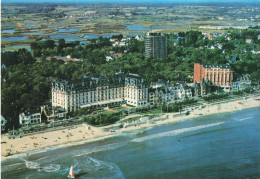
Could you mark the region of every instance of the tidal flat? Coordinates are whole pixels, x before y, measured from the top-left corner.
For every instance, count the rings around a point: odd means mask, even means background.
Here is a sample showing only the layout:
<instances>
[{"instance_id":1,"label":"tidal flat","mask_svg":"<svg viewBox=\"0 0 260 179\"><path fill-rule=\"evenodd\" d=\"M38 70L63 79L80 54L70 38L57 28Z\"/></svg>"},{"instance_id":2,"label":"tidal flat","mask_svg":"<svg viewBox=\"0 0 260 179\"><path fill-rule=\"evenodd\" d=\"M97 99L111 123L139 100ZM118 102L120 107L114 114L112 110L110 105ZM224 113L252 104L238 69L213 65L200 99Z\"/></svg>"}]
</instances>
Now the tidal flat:
<instances>
[{"instance_id":1,"label":"tidal flat","mask_svg":"<svg viewBox=\"0 0 260 179\"><path fill-rule=\"evenodd\" d=\"M226 31L231 28L244 28L258 25L260 20L256 17L260 12L259 4L228 4L189 4L136 4L132 3L116 4L103 4L93 3L83 4L49 3L43 4L39 3L23 4L14 4L2 3L2 19L1 23L2 27L1 41L2 45L2 50L10 50L12 46L29 45L31 42L48 39L55 40L62 38L69 41L88 41L88 37L108 37L114 34L122 34L125 36L142 35L147 31L151 29L161 32L171 33L192 30L198 30L212 32L217 32ZM243 11L245 7L248 11ZM243 14L240 13L242 10Z\"/></svg>"}]
</instances>

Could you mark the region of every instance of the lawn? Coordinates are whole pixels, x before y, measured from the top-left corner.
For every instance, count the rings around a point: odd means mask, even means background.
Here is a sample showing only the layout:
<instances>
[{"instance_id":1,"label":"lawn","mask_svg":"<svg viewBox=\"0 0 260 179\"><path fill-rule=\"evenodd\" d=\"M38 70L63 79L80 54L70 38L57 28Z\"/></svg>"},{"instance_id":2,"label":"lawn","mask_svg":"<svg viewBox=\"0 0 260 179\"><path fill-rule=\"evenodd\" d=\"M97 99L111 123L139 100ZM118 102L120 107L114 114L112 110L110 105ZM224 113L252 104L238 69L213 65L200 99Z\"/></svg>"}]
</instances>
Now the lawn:
<instances>
[{"instance_id":1,"label":"lawn","mask_svg":"<svg viewBox=\"0 0 260 179\"><path fill-rule=\"evenodd\" d=\"M138 120L141 116L137 116L135 117L129 118L119 121L122 122L130 122Z\"/></svg>"},{"instance_id":2,"label":"lawn","mask_svg":"<svg viewBox=\"0 0 260 179\"><path fill-rule=\"evenodd\" d=\"M145 115L158 114L162 113L161 109L155 109L157 110L153 110L148 112L143 113L141 113Z\"/></svg>"}]
</instances>

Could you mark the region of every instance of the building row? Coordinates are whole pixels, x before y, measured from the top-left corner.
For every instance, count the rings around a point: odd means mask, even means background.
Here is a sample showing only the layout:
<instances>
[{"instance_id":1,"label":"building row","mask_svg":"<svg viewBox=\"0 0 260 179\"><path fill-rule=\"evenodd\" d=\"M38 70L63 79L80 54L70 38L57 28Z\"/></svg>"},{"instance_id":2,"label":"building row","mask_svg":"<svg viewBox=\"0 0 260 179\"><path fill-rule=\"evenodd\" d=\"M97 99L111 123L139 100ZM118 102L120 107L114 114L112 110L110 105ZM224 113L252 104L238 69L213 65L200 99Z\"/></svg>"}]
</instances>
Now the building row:
<instances>
[{"instance_id":1,"label":"building row","mask_svg":"<svg viewBox=\"0 0 260 179\"><path fill-rule=\"evenodd\" d=\"M120 72L110 76L90 77L86 76L81 79L70 81L63 80L61 81L54 81L52 84L52 107L48 108L45 106L41 106L41 112L29 114L22 113L19 117L19 121L21 125L36 124L47 121L66 118L67 113L82 108L87 107L91 108L116 104L126 104L137 107L148 105L153 105L167 103L173 103L177 100L181 100L195 96L202 96L213 92L213 86L223 88L227 90L242 90L251 86L251 82L248 75L244 75L234 82L233 81L233 72L229 65L203 65L196 63L194 65L194 83L188 86L186 83L182 83L175 85L170 85L162 80L155 84L148 84L147 80L136 74L129 73L127 74Z\"/></svg>"},{"instance_id":2,"label":"building row","mask_svg":"<svg viewBox=\"0 0 260 179\"><path fill-rule=\"evenodd\" d=\"M67 111L71 111L76 110L80 108L85 107L105 106L113 104L126 104L137 107L142 106L149 105L153 105L161 103L169 103L178 100L192 97L192 93L191 88L184 84L180 84L173 86L150 87L146 80L138 75L129 73L130 74L118 73L110 76L90 77L85 77L78 81L69 82L67 81L57 81L53 82L52 87L52 107L60 107Z\"/></svg>"},{"instance_id":3,"label":"building row","mask_svg":"<svg viewBox=\"0 0 260 179\"><path fill-rule=\"evenodd\" d=\"M33 111L21 113L19 116L19 124L23 126L36 124L43 123L47 121L51 121L59 119L61 120L67 118L67 113L64 109L57 107L50 107L46 105L40 107L40 111L38 112L39 111L31 112Z\"/></svg>"}]
</instances>

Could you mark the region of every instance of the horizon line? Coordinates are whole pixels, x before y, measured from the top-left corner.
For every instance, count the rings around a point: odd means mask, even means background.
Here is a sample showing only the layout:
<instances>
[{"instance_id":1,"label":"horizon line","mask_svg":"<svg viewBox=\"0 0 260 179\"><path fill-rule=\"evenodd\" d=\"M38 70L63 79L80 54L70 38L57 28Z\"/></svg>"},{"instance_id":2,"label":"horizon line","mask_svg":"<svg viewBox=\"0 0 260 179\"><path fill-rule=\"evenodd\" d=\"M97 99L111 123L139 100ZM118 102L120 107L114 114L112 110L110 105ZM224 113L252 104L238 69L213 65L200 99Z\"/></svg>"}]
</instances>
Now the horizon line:
<instances>
[{"instance_id":1,"label":"horizon line","mask_svg":"<svg viewBox=\"0 0 260 179\"><path fill-rule=\"evenodd\" d=\"M130 0L126 2L127 1L115 0L94 0L96 1L90 0L73 0L75 1L67 0L41 0L37 1L31 0L2 0L2 4L37 4L41 3L60 4L58 3L67 4L91 4L109 4L113 3L122 4L224 4L233 3L252 4L260 4L260 0L250 0L246 1L240 0L184 0L186 1L176 0L172 1L170 0L163 0L159 2L155 0L142 0L141 2L137 0Z\"/></svg>"}]
</instances>

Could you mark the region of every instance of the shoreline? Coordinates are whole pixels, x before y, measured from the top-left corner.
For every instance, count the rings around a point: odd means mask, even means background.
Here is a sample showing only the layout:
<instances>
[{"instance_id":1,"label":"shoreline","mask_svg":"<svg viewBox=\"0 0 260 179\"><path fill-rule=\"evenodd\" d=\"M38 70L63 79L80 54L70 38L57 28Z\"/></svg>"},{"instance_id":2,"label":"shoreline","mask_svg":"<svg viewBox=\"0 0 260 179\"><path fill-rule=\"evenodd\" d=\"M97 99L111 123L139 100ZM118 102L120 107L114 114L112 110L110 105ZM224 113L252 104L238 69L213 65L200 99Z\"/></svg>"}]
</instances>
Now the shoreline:
<instances>
[{"instance_id":1,"label":"shoreline","mask_svg":"<svg viewBox=\"0 0 260 179\"><path fill-rule=\"evenodd\" d=\"M178 113L162 113L162 118L169 117L166 119L153 121L155 120L151 119L152 123L143 123L141 124L137 122L132 126L118 129L114 132L110 132L105 130L120 125L118 123L107 126L101 127L88 127L84 124L79 125L72 129L65 129L26 136L22 138L8 139L8 135L1 135L1 161L6 159L15 157L18 155L22 155L32 151L36 152L45 149L53 147L63 147L69 145L71 146L94 141L98 140L112 137L117 135L121 135L123 132L136 130L166 124L183 121L184 120L206 116L218 113L223 113L237 111L250 108L260 107L260 101L256 101L252 96L247 99L237 99L233 101L219 104L209 104L204 108L191 111L190 115L175 116L180 114ZM7 156L8 153L11 153L11 155Z\"/></svg>"}]
</instances>

